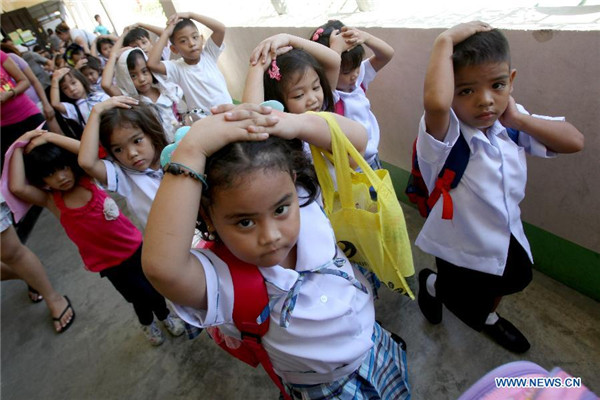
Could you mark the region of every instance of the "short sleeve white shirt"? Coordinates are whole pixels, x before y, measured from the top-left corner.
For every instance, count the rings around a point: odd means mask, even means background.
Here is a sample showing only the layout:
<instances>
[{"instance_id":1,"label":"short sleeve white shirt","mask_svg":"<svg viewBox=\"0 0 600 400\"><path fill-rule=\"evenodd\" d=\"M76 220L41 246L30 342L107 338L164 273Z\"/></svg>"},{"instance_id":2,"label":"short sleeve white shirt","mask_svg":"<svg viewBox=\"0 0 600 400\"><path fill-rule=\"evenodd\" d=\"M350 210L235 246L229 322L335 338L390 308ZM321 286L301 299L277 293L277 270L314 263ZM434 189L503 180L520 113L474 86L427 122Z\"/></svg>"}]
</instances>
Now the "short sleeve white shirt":
<instances>
[{"instance_id":1,"label":"short sleeve white shirt","mask_svg":"<svg viewBox=\"0 0 600 400\"><path fill-rule=\"evenodd\" d=\"M136 217L141 224L145 227L150 209L155 196L163 176L163 171L148 169L142 172L122 167L118 164L109 160L102 160L106 168L107 180L106 189L119 194L125 198L129 209Z\"/></svg>"},{"instance_id":2,"label":"short sleeve white shirt","mask_svg":"<svg viewBox=\"0 0 600 400\"><path fill-rule=\"evenodd\" d=\"M344 115L348 118L361 123L366 129L368 134L368 141L364 156L365 160L370 164L375 158L378 153L378 146L380 138L380 131L376 116L372 113L370 102L365 92L377 73L368 59L362 62L360 68L359 75L352 91L348 92L334 90L334 102L343 101L344 107Z\"/></svg>"},{"instance_id":3,"label":"short sleeve white shirt","mask_svg":"<svg viewBox=\"0 0 600 400\"><path fill-rule=\"evenodd\" d=\"M502 275L505 267L511 233L523 247L532 261L531 250L523 229L519 205L524 197L527 177L526 153L541 157L551 157L555 156L545 146L524 132L519 132L518 146L510 139L504 126L498 120L484 133L459 121L455 113L451 110L450 125L444 141L438 141L426 132L424 117L420 121L417 145L419 167L430 193L435 186L435 181L452 147L462 131L470 150L470 158L459 184L451 193L453 204L453 220L442 220L442 195L434 206L415 242L422 250L458 266L495 275ZM561 117L554 118L533 115L538 118L565 120ZM524 108L518 105L519 112L527 113Z\"/></svg>"},{"instance_id":4,"label":"short sleeve white shirt","mask_svg":"<svg viewBox=\"0 0 600 400\"><path fill-rule=\"evenodd\" d=\"M106 93L102 91L103 92L93 92L89 94L86 98L77 100L75 106L74 104L65 102L61 103L66 109L66 113L60 113L63 117L78 121L78 116L76 108L77 106L85 123L87 123L88 118L94 105L110 98Z\"/></svg>"},{"instance_id":5,"label":"short sleeve white shirt","mask_svg":"<svg viewBox=\"0 0 600 400\"><path fill-rule=\"evenodd\" d=\"M295 271L278 266L259 268L265 280L271 306L270 317L270 327L262 342L277 373L284 381L297 384L317 384L338 379L351 373L357 369L372 346L371 338L374 321L374 308L371 290L361 273L350 264L338 248L330 223L317 203L313 202L300 209L301 226L297 246L297 263ZM184 320L193 325L203 327L221 325L219 329L226 335L239 338L240 334L232 321L233 299L231 276L226 265L210 251L192 251L203 265L207 284L208 310L201 310L175 305L176 311ZM368 293L359 290L344 278L334 275L318 273L309 273L301 287L288 327L280 327L281 308L285 297L299 277L299 271L312 270L330 261L335 257L342 257L345 261L340 267L330 266L355 277L367 287Z\"/></svg>"},{"instance_id":6,"label":"short sleeve white shirt","mask_svg":"<svg viewBox=\"0 0 600 400\"><path fill-rule=\"evenodd\" d=\"M210 107L221 104L232 103L232 99L228 91L225 79L218 67L217 62L219 56L224 49L224 43L219 48L209 37L201 54L200 62L194 65L189 65L181 58L177 60L168 60L162 61L167 71L167 79L181 86L189 110L196 109L201 109L210 115Z\"/></svg>"}]
</instances>

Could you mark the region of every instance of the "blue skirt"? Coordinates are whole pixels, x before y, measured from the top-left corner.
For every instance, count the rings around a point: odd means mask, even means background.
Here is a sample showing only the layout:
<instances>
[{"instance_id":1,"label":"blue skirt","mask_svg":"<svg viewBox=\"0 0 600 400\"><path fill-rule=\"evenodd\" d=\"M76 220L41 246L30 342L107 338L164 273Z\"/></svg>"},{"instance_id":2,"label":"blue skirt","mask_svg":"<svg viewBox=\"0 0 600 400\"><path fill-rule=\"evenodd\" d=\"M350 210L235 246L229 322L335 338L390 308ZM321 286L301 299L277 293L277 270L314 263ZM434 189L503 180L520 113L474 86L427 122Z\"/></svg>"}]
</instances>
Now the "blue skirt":
<instances>
[{"instance_id":1,"label":"blue skirt","mask_svg":"<svg viewBox=\"0 0 600 400\"><path fill-rule=\"evenodd\" d=\"M404 349L404 344L394 339L391 334L375 322L372 339L374 344L360 367L353 373L346 377L332 382L316 385L294 385L287 383L285 385L288 392L293 399L304 400L350 399L355 400L372 400L383 399L406 400L410 399L410 388L408 382L406 358L406 353Z\"/></svg>"}]
</instances>

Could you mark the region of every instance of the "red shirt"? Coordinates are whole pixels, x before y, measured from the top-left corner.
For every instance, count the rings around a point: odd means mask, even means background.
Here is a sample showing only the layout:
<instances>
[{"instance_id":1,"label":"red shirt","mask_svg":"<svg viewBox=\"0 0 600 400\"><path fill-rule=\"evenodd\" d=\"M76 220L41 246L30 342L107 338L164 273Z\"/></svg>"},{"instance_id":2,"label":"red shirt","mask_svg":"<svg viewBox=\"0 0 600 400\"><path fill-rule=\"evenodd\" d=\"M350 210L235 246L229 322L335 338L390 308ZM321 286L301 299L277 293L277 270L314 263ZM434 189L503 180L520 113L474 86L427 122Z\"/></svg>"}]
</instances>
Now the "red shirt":
<instances>
[{"instance_id":1,"label":"red shirt","mask_svg":"<svg viewBox=\"0 0 600 400\"><path fill-rule=\"evenodd\" d=\"M76 245L87 269L93 272L99 272L105 269L119 265L133 255L142 243L142 233L120 211L112 198L94 184L86 177L80 179L79 184L92 192L92 197L88 203L78 208L66 208L60 191L54 191L53 196L55 204L60 211L60 222L69 237Z\"/></svg>"},{"instance_id":2,"label":"red shirt","mask_svg":"<svg viewBox=\"0 0 600 400\"><path fill-rule=\"evenodd\" d=\"M20 122L33 115L41 113L40 112L36 105L23 93L10 98L1 105L0 122L0 126L6 126ZM0 92L6 92L14 88L16 84L14 80L8 72L4 68L4 62L10 57L4 52L0 50Z\"/></svg>"}]
</instances>

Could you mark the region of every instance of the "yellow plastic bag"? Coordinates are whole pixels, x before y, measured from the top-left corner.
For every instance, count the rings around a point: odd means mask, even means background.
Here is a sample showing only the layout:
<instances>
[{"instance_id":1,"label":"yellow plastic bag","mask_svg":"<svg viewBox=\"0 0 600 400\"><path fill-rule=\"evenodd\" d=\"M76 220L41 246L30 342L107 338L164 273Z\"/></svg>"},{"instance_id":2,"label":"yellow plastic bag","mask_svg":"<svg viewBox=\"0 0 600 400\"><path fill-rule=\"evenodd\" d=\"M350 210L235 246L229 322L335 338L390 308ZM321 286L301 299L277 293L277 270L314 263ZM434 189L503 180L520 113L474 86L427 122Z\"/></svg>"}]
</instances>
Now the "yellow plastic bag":
<instances>
[{"instance_id":1,"label":"yellow plastic bag","mask_svg":"<svg viewBox=\"0 0 600 400\"><path fill-rule=\"evenodd\" d=\"M324 150L311 145L314 165L322 192L325 211L331 222L338 243L350 260L374 272L381 281L391 289L406 294L414 300L414 296L404 277L415 275L410 243L402 209L396 196L388 171L383 169L374 171L359 153L341 130L333 114L321 112L317 114L325 119L329 125L332 138L332 154ZM327 165L326 158L332 161L335 169L337 186L336 190ZM355 172L350 165L348 155L353 159L363 172ZM372 197L370 191L371 186L377 195Z\"/></svg>"}]
</instances>

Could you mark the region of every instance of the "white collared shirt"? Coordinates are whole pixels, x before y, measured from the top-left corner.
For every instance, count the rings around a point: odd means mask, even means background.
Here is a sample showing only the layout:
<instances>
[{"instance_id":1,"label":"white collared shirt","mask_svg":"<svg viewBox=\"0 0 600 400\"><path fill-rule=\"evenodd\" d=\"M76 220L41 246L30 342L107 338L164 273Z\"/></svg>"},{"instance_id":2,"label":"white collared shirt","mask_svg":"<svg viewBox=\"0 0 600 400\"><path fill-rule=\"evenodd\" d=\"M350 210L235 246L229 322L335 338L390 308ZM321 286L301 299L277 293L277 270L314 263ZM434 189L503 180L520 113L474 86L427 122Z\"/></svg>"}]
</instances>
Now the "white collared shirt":
<instances>
[{"instance_id":1,"label":"white collared shirt","mask_svg":"<svg viewBox=\"0 0 600 400\"><path fill-rule=\"evenodd\" d=\"M102 160L106 166L107 182L106 189L117 193L125 197L129 209L136 217L143 227L146 225L150 209L155 196L163 176L163 171L160 169L156 170L148 169L142 172L122 167L118 164L109 160Z\"/></svg>"},{"instance_id":2,"label":"white collared shirt","mask_svg":"<svg viewBox=\"0 0 600 400\"><path fill-rule=\"evenodd\" d=\"M366 128L368 135L368 141L364 156L365 160L370 164L375 158L378 153L378 146L380 139L380 131L376 116L372 113L370 102L365 92L377 73L368 59L362 62L360 66L360 72L352 92L345 92L337 90L333 90L334 102L342 100L344 104L344 116L355 121L359 122Z\"/></svg>"},{"instance_id":3,"label":"white collared shirt","mask_svg":"<svg viewBox=\"0 0 600 400\"><path fill-rule=\"evenodd\" d=\"M298 384L314 384L332 381L347 375L357 369L372 346L371 338L374 324L374 309L371 289L362 274L349 263L341 250L337 249L336 241L330 224L317 202L300 208L301 227L297 245L297 265L295 271L278 266L258 268L264 278L271 303L270 327L262 342L269 355L275 370L285 381ZM210 251L192 251L203 265L207 283L208 310L201 310L175 305L176 312L190 324L202 327L221 325L219 329L226 335L239 338L240 334L233 324L232 315L234 297L230 273L226 265ZM357 278L368 289L368 293L364 293L342 277L328 274L310 273L302 285L288 327L280 327L281 310L284 297L299 277L298 271L312 270L332 259L336 254L346 260L341 267L331 266Z\"/></svg>"},{"instance_id":4,"label":"white collared shirt","mask_svg":"<svg viewBox=\"0 0 600 400\"><path fill-rule=\"evenodd\" d=\"M501 123L497 121L484 133L459 121L455 113L451 111L450 126L443 142L438 141L426 132L424 117L420 121L417 145L419 167L430 193L435 186L435 181L451 149L462 131L471 152L468 164L458 186L450 192L452 197L454 214L452 220L442 220L442 195L432 210L415 243L421 250L459 266L499 276L504 273L511 233L524 248L533 263L531 250L523 229L519 204L524 199L527 176L526 153L541 157L554 157L553 153L542 144L524 132L519 132L518 146L511 140ZM539 118L561 120L565 118L555 118L533 115ZM516 105L520 112L528 114L522 106Z\"/></svg>"}]
</instances>

